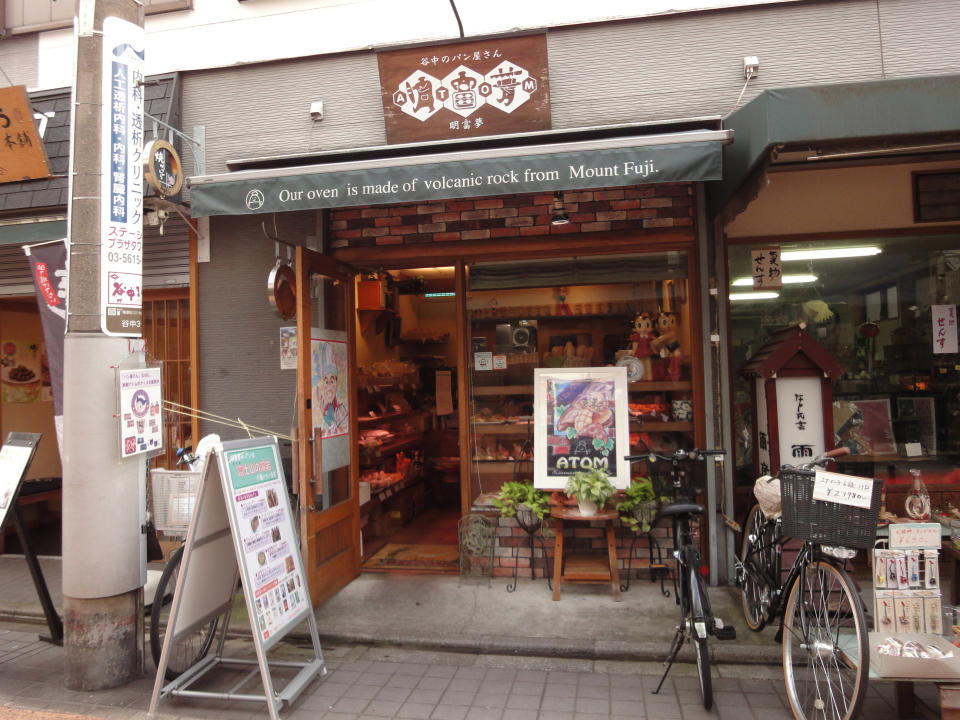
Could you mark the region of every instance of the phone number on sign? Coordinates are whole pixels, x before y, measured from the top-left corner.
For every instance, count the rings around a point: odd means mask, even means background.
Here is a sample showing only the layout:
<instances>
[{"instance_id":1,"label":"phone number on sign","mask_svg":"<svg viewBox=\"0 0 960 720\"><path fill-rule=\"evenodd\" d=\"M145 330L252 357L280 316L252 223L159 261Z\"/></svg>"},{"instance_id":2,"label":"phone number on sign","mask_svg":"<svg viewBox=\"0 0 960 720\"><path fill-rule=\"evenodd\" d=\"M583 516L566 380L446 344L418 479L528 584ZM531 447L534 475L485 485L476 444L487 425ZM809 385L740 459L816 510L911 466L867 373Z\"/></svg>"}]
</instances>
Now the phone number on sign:
<instances>
[{"instance_id":1,"label":"phone number on sign","mask_svg":"<svg viewBox=\"0 0 960 720\"><path fill-rule=\"evenodd\" d=\"M134 264L140 264L142 261L142 254L126 253L108 252L107 257L108 261L113 263Z\"/></svg>"}]
</instances>

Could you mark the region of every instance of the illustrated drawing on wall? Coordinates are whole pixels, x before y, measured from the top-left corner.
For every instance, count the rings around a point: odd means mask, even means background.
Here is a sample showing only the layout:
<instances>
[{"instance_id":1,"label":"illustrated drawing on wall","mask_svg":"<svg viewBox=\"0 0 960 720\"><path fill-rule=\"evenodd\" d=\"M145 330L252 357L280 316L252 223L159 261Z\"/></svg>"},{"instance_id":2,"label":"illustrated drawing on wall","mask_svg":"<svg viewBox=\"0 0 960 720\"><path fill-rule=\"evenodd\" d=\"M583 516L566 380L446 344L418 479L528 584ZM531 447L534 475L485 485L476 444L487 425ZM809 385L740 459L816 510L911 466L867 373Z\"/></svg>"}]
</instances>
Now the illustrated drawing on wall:
<instances>
[{"instance_id":1,"label":"illustrated drawing on wall","mask_svg":"<svg viewBox=\"0 0 960 720\"><path fill-rule=\"evenodd\" d=\"M345 341L311 338L312 364L312 389L313 425L321 429L321 437L326 439L346 435L349 431L348 375L347 370L347 350Z\"/></svg>"},{"instance_id":2,"label":"illustrated drawing on wall","mask_svg":"<svg viewBox=\"0 0 960 720\"><path fill-rule=\"evenodd\" d=\"M629 468L620 458L628 452L626 368L609 368L535 369L534 387L535 397L535 486L543 488L558 488L564 486L567 478L578 471L594 468L604 471L616 487L623 488L629 481Z\"/></svg>"}]
</instances>

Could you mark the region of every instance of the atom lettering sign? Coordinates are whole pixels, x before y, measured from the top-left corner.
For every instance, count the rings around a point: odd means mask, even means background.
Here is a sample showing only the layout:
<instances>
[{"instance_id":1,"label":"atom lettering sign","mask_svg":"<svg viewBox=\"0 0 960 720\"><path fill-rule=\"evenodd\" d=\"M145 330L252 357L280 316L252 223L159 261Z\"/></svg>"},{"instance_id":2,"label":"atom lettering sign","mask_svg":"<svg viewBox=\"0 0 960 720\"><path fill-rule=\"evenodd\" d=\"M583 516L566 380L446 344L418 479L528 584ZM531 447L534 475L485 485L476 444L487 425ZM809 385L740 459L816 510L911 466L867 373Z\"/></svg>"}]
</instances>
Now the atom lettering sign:
<instances>
[{"instance_id":1,"label":"atom lettering sign","mask_svg":"<svg viewBox=\"0 0 960 720\"><path fill-rule=\"evenodd\" d=\"M390 143L466 137L550 129L550 108L545 35L535 35L521 38L509 38L378 53L387 138Z\"/></svg>"}]
</instances>

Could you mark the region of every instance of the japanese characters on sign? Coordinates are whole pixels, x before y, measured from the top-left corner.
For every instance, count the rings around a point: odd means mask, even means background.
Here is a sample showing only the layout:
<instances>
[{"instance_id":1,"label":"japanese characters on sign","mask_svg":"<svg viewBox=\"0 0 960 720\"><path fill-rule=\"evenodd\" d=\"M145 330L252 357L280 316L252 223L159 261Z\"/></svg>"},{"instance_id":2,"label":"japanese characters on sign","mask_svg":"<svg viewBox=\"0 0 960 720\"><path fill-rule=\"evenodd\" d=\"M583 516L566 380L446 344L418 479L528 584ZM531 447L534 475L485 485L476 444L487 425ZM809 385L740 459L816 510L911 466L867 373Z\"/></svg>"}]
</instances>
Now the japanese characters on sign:
<instances>
[{"instance_id":1,"label":"japanese characters on sign","mask_svg":"<svg viewBox=\"0 0 960 720\"><path fill-rule=\"evenodd\" d=\"M932 322L933 354L958 353L958 334L956 305L932 305Z\"/></svg>"},{"instance_id":2,"label":"japanese characters on sign","mask_svg":"<svg viewBox=\"0 0 960 720\"><path fill-rule=\"evenodd\" d=\"M142 271L143 239L142 235L143 183L142 151L143 143L143 93L144 29L113 16L104 19L102 73L102 92L103 104L101 132L101 328L107 335L140 336L142 321Z\"/></svg>"},{"instance_id":3,"label":"japanese characters on sign","mask_svg":"<svg viewBox=\"0 0 960 720\"><path fill-rule=\"evenodd\" d=\"M818 470L815 474L813 494L813 500L831 502L866 509L871 508L874 482L873 477L862 477L829 472Z\"/></svg>"},{"instance_id":4,"label":"japanese characters on sign","mask_svg":"<svg viewBox=\"0 0 960 720\"><path fill-rule=\"evenodd\" d=\"M19 85L0 89L0 183L16 182L27 180L45 178L50 175L45 149L34 122L33 111L24 85Z\"/></svg>"},{"instance_id":5,"label":"japanese characters on sign","mask_svg":"<svg viewBox=\"0 0 960 720\"><path fill-rule=\"evenodd\" d=\"M245 586L256 614L255 627L263 640L285 632L310 605L300 558L299 547L287 500L287 490L275 442L268 442L264 445L233 449L224 448L223 457L227 469L230 493L228 504L234 519Z\"/></svg>"},{"instance_id":6,"label":"japanese characters on sign","mask_svg":"<svg viewBox=\"0 0 960 720\"><path fill-rule=\"evenodd\" d=\"M385 52L378 55L387 138L390 143L549 129L550 121L546 42L544 34L519 38L502 38L446 46Z\"/></svg>"},{"instance_id":7,"label":"japanese characters on sign","mask_svg":"<svg viewBox=\"0 0 960 720\"><path fill-rule=\"evenodd\" d=\"M165 140L155 139L148 143L143 152L144 179L160 196L167 197L176 195L182 187L183 177L180 158L173 146Z\"/></svg>"},{"instance_id":8,"label":"japanese characters on sign","mask_svg":"<svg viewBox=\"0 0 960 720\"><path fill-rule=\"evenodd\" d=\"M823 425L824 419L820 377L780 377L776 379L777 417L779 436L779 455L781 463L795 465L807 462L825 451Z\"/></svg>"},{"instance_id":9,"label":"japanese characters on sign","mask_svg":"<svg viewBox=\"0 0 960 720\"><path fill-rule=\"evenodd\" d=\"M159 453L163 448L162 385L160 367L149 367L123 371L119 371L120 395L120 424L121 458L142 453Z\"/></svg>"},{"instance_id":10,"label":"japanese characters on sign","mask_svg":"<svg viewBox=\"0 0 960 720\"><path fill-rule=\"evenodd\" d=\"M781 256L779 247L756 248L751 251L751 260L753 284L754 289L780 289L782 285Z\"/></svg>"},{"instance_id":11,"label":"japanese characters on sign","mask_svg":"<svg viewBox=\"0 0 960 720\"><path fill-rule=\"evenodd\" d=\"M891 549L934 548L938 548L941 543L941 523L890 523L889 528L889 545Z\"/></svg>"}]
</instances>

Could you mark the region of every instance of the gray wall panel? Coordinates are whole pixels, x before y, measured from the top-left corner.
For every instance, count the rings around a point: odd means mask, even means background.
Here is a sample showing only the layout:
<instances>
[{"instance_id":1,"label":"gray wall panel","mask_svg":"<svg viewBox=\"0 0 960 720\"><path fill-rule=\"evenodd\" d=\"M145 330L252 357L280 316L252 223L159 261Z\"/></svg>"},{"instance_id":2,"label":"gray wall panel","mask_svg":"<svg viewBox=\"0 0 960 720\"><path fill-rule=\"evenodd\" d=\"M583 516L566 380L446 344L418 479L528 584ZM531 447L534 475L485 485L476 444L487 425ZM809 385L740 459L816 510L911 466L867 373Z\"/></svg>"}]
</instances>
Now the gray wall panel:
<instances>
[{"instance_id":1,"label":"gray wall panel","mask_svg":"<svg viewBox=\"0 0 960 720\"><path fill-rule=\"evenodd\" d=\"M200 409L287 434L295 415L295 370L280 370L279 328L295 325L295 321L285 321L275 314L268 302L266 291L268 274L275 264L275 244L263 235L259 221L264 220L272 227L272 220L267 217L211 217L211 262L199 264L199 305ZM280 236L290 242L314 233L314 214L285 213L277 216ZM215 432L225 439L247 437L242 431L202 422L202 434Z\"/></svg>"},{"instance_id":2,"label":"gray wall panel","mask_svg":"<svg viewBox=\"0 0 960 720\"><path fill-rule=\"evenodd\" d=\"M903 0L879 0L878 9L883 35L884 66L887 77L947 74L960 73L960 2L949 0L910 2Z\"/></svg>"},{"instance_id":3,"label":"gray wall panel","mask_svg":"<svg viewBox=\"0 0 960 720\"><path fill-rule=\"evenodd\" d=\"M29 88L37 86L39 61L38 34L34 33L29 35L8 37L0 40L0 65L14 85L23 84ZM4 80L3 85L9 84Z\"/></svg>"},{"instance_id":4,"label":"gray wall panel","mask_svg":"<svg viewBox=\"0 0 960 720\"><path fill-rule=\"evenodd\" d=\"M647 18L637 21L578 26L548 32L553 127L559 129L618 123L652 121L730 113L743 89L742 60L746 54L760 57L760 75L747 86L741 105L766 88L876 80L886 77L960 72L960 3L955 0L810 0L798 2ZM189 74L184 81L185 126L207 125L208 174L226 171L226 160L376 145L385 143L376 56L373 51ZM314 124L307 113L311 100L325 101L325 120ZM188 174L192 171L190 155L185 156Z\"/></svg>"}]
</instances>

